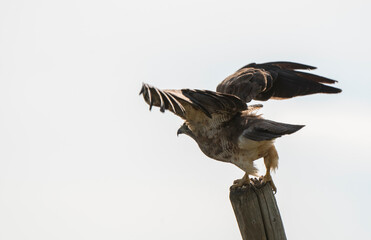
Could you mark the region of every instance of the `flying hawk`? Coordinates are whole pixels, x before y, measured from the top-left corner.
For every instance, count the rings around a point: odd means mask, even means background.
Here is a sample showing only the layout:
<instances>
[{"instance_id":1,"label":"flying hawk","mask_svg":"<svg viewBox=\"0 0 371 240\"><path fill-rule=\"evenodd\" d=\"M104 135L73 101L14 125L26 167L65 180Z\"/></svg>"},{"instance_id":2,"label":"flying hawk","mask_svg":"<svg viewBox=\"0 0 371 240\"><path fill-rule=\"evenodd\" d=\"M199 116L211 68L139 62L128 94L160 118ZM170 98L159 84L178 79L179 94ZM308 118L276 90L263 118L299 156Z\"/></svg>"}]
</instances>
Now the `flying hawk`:
<instances>
[{"instance_id":1,"label":"flying hawk","mask_svg":"<svg viewBox=\"0 0 371 240\"><path fill-rule=\"evenodd\" d=\"M324 83L331 84L337 81L305 72L296 71L296 69L314 70L316 67L290 62L271 62L262 64L249 64L243 67L222 81L217 87L217 91L191 89L171 90L161 90L144 83L139 94L143 94L144 99L150 106L150 111L153 105L159 107L161 112L168 110L185 120L184 124L179 128L177 134L186 134L195 140L204 154L213 159L234 164L245 172L243 178L234 181L233 187L239 187L250 183L249 175L257 175L257 170L252 162L263 157L267 172L263 178L263 182L269 182L275 192L276 188L272 180L270 172L278 167L278 155L274 143L275 139L284 135L294 133L305 125L293 125L264 119L255 113L262 105L247 105L252 99L265 101L271 98L282 99L317 93L338 93L342 90L323 84Z\"/></svg>"}]
</instances>

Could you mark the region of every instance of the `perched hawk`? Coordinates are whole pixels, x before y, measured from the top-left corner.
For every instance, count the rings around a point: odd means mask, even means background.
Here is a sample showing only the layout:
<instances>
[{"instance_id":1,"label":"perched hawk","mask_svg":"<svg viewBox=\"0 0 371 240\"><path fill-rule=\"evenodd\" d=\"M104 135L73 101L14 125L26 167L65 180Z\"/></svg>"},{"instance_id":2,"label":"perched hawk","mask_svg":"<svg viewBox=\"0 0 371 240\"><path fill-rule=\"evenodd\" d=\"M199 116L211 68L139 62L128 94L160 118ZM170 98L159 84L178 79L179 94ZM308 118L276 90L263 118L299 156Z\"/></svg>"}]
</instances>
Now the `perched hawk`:
<instances>
[{"instance_id":1,"label":"perched hawk","mask_svg":"<svg viewBox=\"0 0 371 240\"><path fill-rule=\"evenodd\" d=\"M179 128L177 134L186 134L195 140L204 154L216 160L233 163L245 172L243 178L235 181L233 187L239 187L250 182L249 175L257 175L257 170L252 162L263 157L267 172L263 178L263 182L270 182L274 191L277 191L269 172L276 169L278 165L278 155L273 141L282 135L294 133L304 126L276 122L264 119L255 113L262 105L255 105L247 106L246 103L252 100L267 100L271 98L282 99L317 93L340 93L340 89L326 85L322 83L333 83L337 81L305 72L295 71L297 69L315 69L315 67L297 63L287 62L270 62L272 63L257 64L253 63L247 65L228 77L217 86L217 91L184 89L178 90L161 90L144 83L139 94L143 94L144 99L150 106L150 111L153 106L160 107L160 111L169 110L185 120L184 124Z\"/></svg>"}]
</instances>

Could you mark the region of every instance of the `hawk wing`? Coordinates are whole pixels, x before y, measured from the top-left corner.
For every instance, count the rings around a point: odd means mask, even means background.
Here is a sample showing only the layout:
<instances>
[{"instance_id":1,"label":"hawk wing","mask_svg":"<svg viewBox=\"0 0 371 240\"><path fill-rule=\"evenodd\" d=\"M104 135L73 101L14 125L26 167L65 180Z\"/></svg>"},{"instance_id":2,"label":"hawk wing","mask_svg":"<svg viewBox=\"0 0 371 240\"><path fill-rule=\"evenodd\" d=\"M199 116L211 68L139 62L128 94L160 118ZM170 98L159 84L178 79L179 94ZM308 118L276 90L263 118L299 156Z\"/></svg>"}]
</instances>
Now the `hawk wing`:
<instances>
[{"instance_id":1,"label":"hawk wing","mask_svg":"<svg viewBox=\"0 0 371 240\"><path fill-rule=\"evenodd\" d=\"M240 69L233 74L229 76L217 86L217 92L232 94L239 97L246 102L250 102L252 99L265 101L271 98L282 99L318 93L338 93L342 91L340 89L323 84L323 83L332 84L337 81L320 76L305 72L295 71L298 69L311 70L316 69L315 67L298 63L288 62L270 62L261 64L252 63L245 66Z\"/></svg>"},{"instance_id":2,"label":"hawk wing","mask_svg":"<svg viewBox=\"0 0 371 240\"><path fill-rule=\"evenodd\" d=\"M271 140L283 136L281 135L291 134L301 129L305 125L295 125L283 123L275 122L273 121L260 118L255 118L257 119L249 119L246 129L243 131L242 135L247 138L252 140L257 141Z\"/></svg>"},{"instance_id":3,"label":"hawk wing","mask_svg":"<svg viewBox=\"0 0 371 240\"><path fill-rule=\"evenodd\" d=\"M198 123L205 123L209 122L213 119L221 119L226 121L233 117L236 113L247 109L247 105L240 99L234 95L226 94L205 90L194 90L190 89L172 90L161 90L147 84L143 84L140 94L143 94L144 99L150 106L150 111L153 105L154 106L160 107L160 111L164 113L165 109L170 111L189 122Z\"/></svg>"}]
</instances>

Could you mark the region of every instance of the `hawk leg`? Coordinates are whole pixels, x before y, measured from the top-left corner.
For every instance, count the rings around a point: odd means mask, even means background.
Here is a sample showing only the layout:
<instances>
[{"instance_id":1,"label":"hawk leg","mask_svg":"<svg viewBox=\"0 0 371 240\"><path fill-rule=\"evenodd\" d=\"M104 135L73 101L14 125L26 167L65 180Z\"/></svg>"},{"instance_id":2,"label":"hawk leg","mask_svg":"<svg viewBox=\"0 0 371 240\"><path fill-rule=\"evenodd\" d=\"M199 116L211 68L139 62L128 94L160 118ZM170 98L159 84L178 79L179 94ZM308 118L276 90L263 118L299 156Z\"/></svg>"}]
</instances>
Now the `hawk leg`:
<instances>
[{"instance_id":1,"label":"hawk leg","mask_svg":"<svg viewBox=\"0 0 371 240\"><path fill-rule=\"evenodd\" d=\"M268 151L267 155L264 158L264 163L266 167L266 172L265 176L262 176L262 183L266 183L269 182L275 194L277 191L277 189L272 179L270 172L271 169L275 170L278 166L278 154L273 144L272 146Z\"/></svg>"},{"instance_id":2,"label":"hawk leg","mask_svg":"<svg viewBox=\"0 0 371 240\"><path fill-rule=\"evenodd\" d=\"M230 187L233 188L237 188L241 187L245 185L249 185L250 183L250 179L248 174L246 172L245 175L240 179L238 179L234 181L232 186Z\"/></svg>"}]
</instances>

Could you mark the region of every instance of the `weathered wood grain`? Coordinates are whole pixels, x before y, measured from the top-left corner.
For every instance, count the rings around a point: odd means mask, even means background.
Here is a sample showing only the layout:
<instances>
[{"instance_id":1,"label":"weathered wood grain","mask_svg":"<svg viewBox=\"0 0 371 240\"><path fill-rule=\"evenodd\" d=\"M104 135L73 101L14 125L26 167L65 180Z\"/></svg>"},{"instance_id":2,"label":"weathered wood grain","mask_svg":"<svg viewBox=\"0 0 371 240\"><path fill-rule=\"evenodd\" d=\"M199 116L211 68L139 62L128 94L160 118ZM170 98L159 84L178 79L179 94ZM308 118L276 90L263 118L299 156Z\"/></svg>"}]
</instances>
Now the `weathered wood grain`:
<instances>
[{"instance_id":1,"label":"weathered wood grain","mask_svg":"<svg viewBox=\"0 0 371 240\"><path fill-rule=\"evenodd\" d=\"M254 181L250 186L246 186L230 190L230 198L232 205L240 230L243 240L286 240L286 236L276 200L270 185L268 184L263 185L258 181Z\"/></svg>"}]
</instances>

